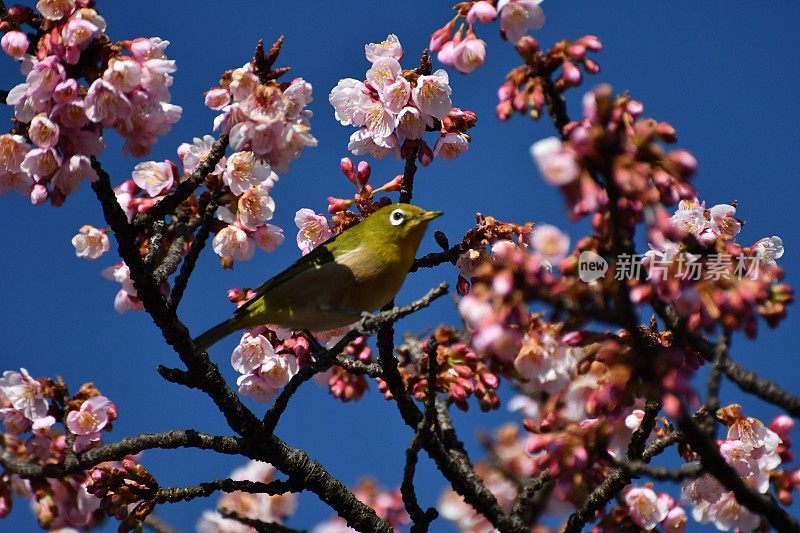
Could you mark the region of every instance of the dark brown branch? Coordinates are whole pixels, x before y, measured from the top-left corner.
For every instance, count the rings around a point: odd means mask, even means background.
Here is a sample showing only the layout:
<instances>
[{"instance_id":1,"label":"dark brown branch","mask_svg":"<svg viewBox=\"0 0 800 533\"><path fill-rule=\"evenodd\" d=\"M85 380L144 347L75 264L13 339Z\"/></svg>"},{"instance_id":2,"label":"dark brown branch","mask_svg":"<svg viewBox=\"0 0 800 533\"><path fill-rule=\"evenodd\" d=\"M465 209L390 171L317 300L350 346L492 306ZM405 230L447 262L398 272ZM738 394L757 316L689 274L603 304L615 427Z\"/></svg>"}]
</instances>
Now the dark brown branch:
<instances>
[{"instance_id":1,"label":"dark brown branch","mask_svg":"<svg viewBox=\"0 0 800 533\"><path fill-rule=\"evenodd\" d=\"M23 461L4 449L0 447L0 463L8 471L26 479L45 477L50 478L59 478L74 473L87 470L103 462L120 460L129 455L133 455L149 449L164 449L191 448L212 450L224 454L235 455L244 453L247 447L242 440L234 437L210 435L193 430L172 430L162 433L142 434L78 454L75 463L67 467L61 464L48 464L43 466Z\"/></svg>"},{"instance_id":2,"label":"dark brown branch","mask_svg":"<svg viewBox=\"0 0 800 533\"><path fill-rule=\"evenodd\" d=\"M303 488L293 483L279 480L267 483L244 480L223 479L200 483L196 486L159 488L152 500L159 504L187 501L200 497L207 497L218 491L230 493L238 491L252 493L261 493L273 495L277 495L289 492L299 492Z\"/></svg>"},{"instance_id":3,"label":"dark brown branch","mask_svg":"<svg viewBox=\"0 0 800 533\"><path fill-rule=\"evenodd\" d=\"M446 283L441 283L440 285L432 289L423 297L403 307L393 307L374 315L368 315L359 322L357 326L336 343L334 347L320 354L315 354L316 359L313 363L302 368L293 376L287 385L283 388L271 407L264 415L263 423L267 433L272 433L277 425L291 398L300 386L318 373L326 370L335 362L336 358L357 336L368 334L384 324L393 323L400 319L429 305L436 299L447 293L448 287Z\"/></svg>"},{"instance_id":4,"label":"dark brown branch","mask_svg":"<svg viewBox=\"0 0 800 533\"><path fill-rule=\"evenodd\" d=\"M546 107L555 127L563 139L565 139L564 132L564 128L570 121L566 108L566 103L562 95L557 91L553 82L549 74L540 76L539 79L541 80L544 91Z\"/></svg>"},{"instance_id":5,"label":"dark brown branch","mask_svg":"<svg viewBox=\"0 0 800 533\"><path fill-rule=\"evenodd\" d=\"M741 389L783 409L796 418L800 418L800 397L790 393L773 381L760 377L753 372L742 367L732 359L726 358L722 365L725 375ZM708 361L713 361L714 355L714 346L705 339L689 332L684 319L670 306L661 302L654 302L653 307L657 314L662 318L669 329L675 333L677 339L699 351L702 356Z\"/></svg>"},{"instance_id":6,"label":"dark brown branch","mask_svg":"<svg viewBox=\"0 0 800 533\"><path fill-rule=\"evenodd\" d=\"M180 303L189 280L200 254L204 248L210 233L210 227L218 207L216 200L211 200L206 207L198 230L187 254L181 266L180 272L174 281L174 285L170 295L168 305L174 312Z\"/></svg>"},{"instance_id":7,"label":"dark brown branch","mask_svg":"<svg viewBox=\"0 0 800 533\"><path fill-rule=\"evenodd\" d=\"M412 198L413 190L414 178L417 170L416 159L419 148L415 145L410 154L406 157L402 183L400 191L399 202L404 203L410 203Z\"/></svg>"},{"instance_id":8,"label":"dark brown branch","mask_svg":"<svg viewBox=\"0 0 800 533\"><path fill-rule=\"evenodd\" d=\"M144 260L146 265L151 266L159 255L163 241L163 232L165 224L163 220L156 220L152 226L153 233L148 242L148 252Z\"/></svg>"},{"instance_id":9,"label":"dark brown branch","mask_svg":"<svg viewBox=\"0 0 800 533\"><path fill-rule=\"evenodd\" d=\"M224 155L228 145L228 134L222 134L214 143L208 155L198 166L186 180L178 184L175 191L165 197L145 213L138 215L134 221L134 225L137 229L149 226L156 220L160 220L170 214L200 186L214 169Z\"/></svg>"},{"instance_id":10,"label":"dark brown branch","mask_svg":"<svg viewBox=\"0 0 800 533\"><path fill-rule=\"evenodd\" d=\"M149 273L139 253L136 234L117 201L108 175L95 159L93 164L99 178L91 185L102 206L106 221L112 229L118 244L118 252L130 269L134 286L141 301L168 343L186 366L193 386L205 392L214 402L230 427L254 445L248 456L269 462L295 482L302 484L329 505L355 529L389 533L391 528L387 522L379 518L372 509L360 502L344 485L329 474L322 465L311 459L303 452L289 446L273 435L268 435L259 419L247 408L230 388L217 367L204 352L197 353L187 328L166 304L155 281Z\"/></svg>"},{"instance_id":11,"label":"dark brown branch","mask_svg":"<svg viewBox=\"0 0 800 533\"><path fill-rule=\"evenodd\" d=\"M549 494L552 487L552 479L547 470L532 478L525 484L515 500L511 511L513 515L517 516L527 525L533 525L542 511L547 500L546 496Z\"/></svg>"},{"instance_id":12,"label":"dark brown branch","mask_svg":"<svg viewBox=\"0 0 800 533\"><path fill-rule=\"evenodd\" d=\"M730 332L726 332L720 336L712 353L712 360L707 382L707 396L705 404L706 410L706 429L711 439L715 438L715 432L716 426L715 413L720 407L719 395L721 383L722 372L724 365L727 360L730 340Z\"/></svg>"},{"instance_id":13,"label":"dark brown branch","mask_svg":"<svg viewBox=\"0 0 800 533\"><path fill-rule=\"evenodd\" d=\"M153 277L158 284L163 283L170 275L176 271L181 260L183 250L186 240L185 235L178 235L173 240L162 262L153 272ZM183 228L182 232L185 233L187 230Z\"/></svg>"},{"instance_id":14,"label":"dark brown branch","mask_svg":"<svg viewBox=\"0 0 800 533\"><path fill-rule=\"evenodd\" d=\"M417 432L413 438L406 451L406 460L401 487L401 493L404 505L413 522L411 529L411 533L426 533L431 522L438 517L438 512L433 507L423 511L418 502L413 481L416 469L420 447L419 437L421 433Z\"/></svg>"},{"instance_id":15,"label":"dark brown branch","mask_svg":"<svg viewBox=\"0 0 800 533\"><path fill-rule=\"evenodd\" d=\"M336 356L335 364L350 373L356 375L367 375L373 378L378 378L382 377L382 372L380 366L374 363L367 363L359 360L355 360L340 354Z\"/></svg>"},{"instance_id":16,"label":"dark brown branch","mask_svg":"<svg viewBox=\"0 0 800 533\"><path fill-rule=\"evenodd\" d=\"M630 476L639 475L643 475L660 480L681 481L698 477L703 473L703 466L699 463L689 464L677 469L672 469L664 467L653 466L641 461L620 461L616 464Z\"/></svg>"},{"instance_id":17,"label":"dark brown branch","mask_svg":"<svg viewBox=\"0 0 800 533\"><path fill-rule=\"evenodd\" d=\"M463 242L442 252L433 252L416 259L410 271L413 272L421 268L432 268L448 262L454 264L460 255L466 251L467 247Z\"/></svg>"},{"instance_id":18,"label":"dark brown branch","mask_svg":"<svg viewBox=\"0 0 800 533\"><path fill-rule=\"evenodd\" d=\"M594 518L595 513L607 505L632 479L632 475L623 468L615 468L600 485L593 490L582 507L568 518L564 533L580 533L586 523ZM653 431L660 406L657 402L648 401L645 410L645 415L639 427L634 433L631 438L626 455L629 460L641 460L645 462L649 461L651 457L645 455L647 438Z\"/></svg>"},{"instance_id":19,"label":"dark brown branch","mask_svg":"<svg viewBox=\"0 0 800 533\"><path fill-rule=\"evenodd\" d=\"M222 508L217 510L218 513L225 518L237 521L256 530L258 533L305 533L305 530L299 530L287 527L281 524L264 522L260 520L250 518L231 510Z\"/></svg>"},{"instance_id":20,"label":"dark brown branch","mask_svg":"<svg viewBox=\"0 0 800 533\"><path fill-rule=\"evenodd\" d=\"M684 435L686 440L700 457L704 470L714 476L724 486L733 493L739 503L754 512L763 516L776 531L783 532L800 532L800 523L781 508L779 504L769 495L757 493L749 488L738 474L725 460L720 454L715 441L709 439L706 433L685 412L679 421L679 426Z\"/></svg>"}]
</instances>

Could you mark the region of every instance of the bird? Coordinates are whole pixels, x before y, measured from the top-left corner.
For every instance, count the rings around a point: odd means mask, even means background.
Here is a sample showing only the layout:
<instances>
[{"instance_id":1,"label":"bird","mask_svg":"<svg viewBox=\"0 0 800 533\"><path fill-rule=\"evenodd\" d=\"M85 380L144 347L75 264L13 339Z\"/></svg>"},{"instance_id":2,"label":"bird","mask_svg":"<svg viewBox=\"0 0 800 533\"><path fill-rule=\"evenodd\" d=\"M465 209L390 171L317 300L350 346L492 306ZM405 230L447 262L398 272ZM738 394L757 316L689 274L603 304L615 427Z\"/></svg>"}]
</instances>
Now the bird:
<instances>
[{"instance_id":1,"label":"bird","mask_svg":"<svg viewBox=\"0 0 800 533\"><path fill-rule=\"evenodd\" d=\"M382 207L361 221L321 244L257 288L254 296L239 307L231 317L201 334L193 341L197 352L205 350L220 340L238 330L266 324L294 330L319 331L334 329L354 323L365 313L380 308L392 300L399 290L412 266L419 246L430 221L443 214L439 211L427 211L417 206L404 203L396 203Z\"/></svg>"}]
</instances>

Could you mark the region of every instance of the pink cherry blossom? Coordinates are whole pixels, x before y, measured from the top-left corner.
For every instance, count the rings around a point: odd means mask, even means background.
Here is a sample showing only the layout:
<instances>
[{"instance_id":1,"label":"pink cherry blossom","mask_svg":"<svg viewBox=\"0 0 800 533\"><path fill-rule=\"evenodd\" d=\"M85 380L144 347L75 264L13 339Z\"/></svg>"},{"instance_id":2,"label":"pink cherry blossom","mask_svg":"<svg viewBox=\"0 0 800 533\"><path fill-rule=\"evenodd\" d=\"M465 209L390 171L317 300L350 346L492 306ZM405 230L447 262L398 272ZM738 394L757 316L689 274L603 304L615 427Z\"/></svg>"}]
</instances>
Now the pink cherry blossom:
<instances>
[{"instance_id":1,"label":"pink cherry blossom","mask_svg":"<svg viewBox=\"0 0 800 533\"><path fill-rule=\"evenodd\" d=\"M118 120L125 119L129 113L131 108L131 104L128 98L118 89L108 82L102 79L96 79L90 87L85 100L85 109L86 115L92 122L99 123L105 127L112 127Z\"/></svg>"},{"instance_id":2,"label":"pink cherry blossom","mask_svg":"<svg viewBox=\"0 0 800 533\"><path fill-rule=\"evenodd\" d=\"M253 231L259 226L271 219L275 210L275 202L270 196L268 190L261 186L248 188L239 198L237 215L242 228Z\"/></svg>"},{"instance_id":3,"label":"pink cherry blossom","mask_svg":"<svg viewBox=\"0 0 800 533\"><path fill-rule=\"evenodd\" d=\"M88 259L96 259L109 250L110 244L108 237L106 233L89 225L85 225L80 228L79 233L73 237L71 241L75 249L77 257Z\"/></svg>"},{"instance_id":4,"label":"pink cherry blossom","mask_svg":"<svg viewBox=\"0 0 800 533\"><path fill-rule=\"evenodd\" d=\"M441 120L452 109L452 102L450 96L452 92L449 83L449 78L446 71L442 69L438 69L430 75L425 75L419 76L417 83L412 92L413 102L420 111Z\"/></svg>"},{"instance_id":5,"label":"pink cherry blossom","mask_svg":"<svg viewBox=\"0 0 800 533\"><path fill-rule=\"evenodd\" d=\"M210 135L204 135L202 138L194 137L192 144L186 143L182 143L178 149L178 154L180 158L185 172L190 173L194 172L202 161L207 158L213 146L215 139ZM222 175L226 167L227 162L227 158L223 156L217 164L212 174Z\"/></svg>"},{"instance_id":6,"label":"pink cherry blossom","mask_svg":"<svg viewBox=\"0 0 800 533\"><path fill-rule=\"evenodd\" d=\"M542 260L553 264L557 263L566 256L569 250L570 239L568 235L555 226L547 224L539 224L534 227L531 239L531 244L534 251Z\"/></svg>"},{"instance_id":7,"label":"pink cherry blossom","mask_svg":"<svg viewBox=\"0 0 800 533\"><path fill-rule=\"evenodd\" d=\"M668 504L663 499L659 499L655 492L651 489L646 487L631 487L625 493L623 497L632 520L638 525L644 529L649 530L653 529L658 523L665 519L668 513Z\"/></svg>"},{"instance_id":8,"label":"pink cherry blossom","mask_svg":"<svg viewBox=\"0 0 800 533\"><path fill-rule=\"evenodd\" d=\"M433 127L433 119L430 115L422 114L416 107L410 106L406 106L398 112L396 119L395 132L399 141L403 141L407 139L421 139L427 127Z\"/></svg>"},{"instance_id":9,"label":"pink cherry blossom","mask_svg":"<svg viewBox=\"0 0 800 533\"><path fill-rule=\"evenodd\" d=\"M302 208L296 212L294 221L299 230L297 236L297 245L304 256L320 244L326 241L332 236L332 232L329 226L326 218L322 215L318 215L310 209Z\"/></svg>"},{"instance_id":10,"label":"pink cherry blossom","mask_svg":"<svg viewBox=\"0 0 800 533\"><path fill-rule=\"evenodd\" d=\"M397 137L394 133L384 138L376 137L369 131L365 129L360 129L351 134L348 148L354 155L359 156L371 155L377 159L381 159L390 153L398 157L400 153Z\"/></svg>"},{"instance_id":11,"label":"pink cherry blossom","mask_svg":"<svg viewBox=\"0 0 800 533\"><path fill-rule=\"evenodd\" d=\"M215 253L221 257L229 257L235 260L247 260L251 259L255 251L253 239L247 235L247 233L240 228L234 225L228 225L217 233L212 242L212 246Z\"/></svg>"},{"instance_id":12,"label":"pink cherry blossom","mask_svg":"<svg viewBox=\"0 0 800 533\"><path fill-rule=\"evenodd\" d=\"M549 184L557 186L564 186L576 180L580 173L580 168L572 154L564 148L561 140L556 137L550 137L536 142L531 146L531 153L539 169L540 173Z\"/></svg>"},{"instance_id":13,"label":"pink cherry blossom","mask_svg":"<svg viewBox=\"0 0 800 533\"><path fill-rule=\"evenodd\" d=\"M379 95L384 104L386 109L391 113L396 115L405 107L408 102L411 95L411 85L404 77L399 77L393 82L385 86Z\"/></svg>"},{"instance_id":14,"label":"pink cherry blossom","mask_svg":"<svg viewBox=\"0 0 800 533\"><path fill-rule=\"evenodd\" d=\"M757 527L760 522L760 517L750 511L745 507L738 503L732 492L725 492L719 500L710 506L709 512L712 517L712 521L719 530L724 531L735 529L740 532L745 533L752 531Z\"/></svg>"},{"instance_id":15,"label":"pink cherry blossom","mask_svg":"<svg viewBox=\"0 0 800 533\"><path fill-rule=\"evenodd\" d=\"M24 33L16 30L7 32L0 40L0 45L5 53L15 59L21 59L27 51L29 46L29 41L27 35Z\"/></svg>"},{"instance_id":16,"label":"pink cherry blossom","mask_svg":"<svg viewBox=\"0 0 800 533\"><path fill-rule=\"evenodd\" d=\"M259 371L267 384L275 389L283 388L296 373L298 368L296 357L290 354L281 354L274 357L268 357L265 362L261 367Z\"/></svg>"},{"instance_id":17,"label":"pink cherry blossom","mask_svg":"<svg viewBox=\"0 0 800 533\"><path fill-rule=\"evenodd\" d=\"M5 133L0 136L0 170L15 172L19 171L22 163L31 147L26 143L25 138L21 135Z\"/></svg>"},{"instance_id":18,"label":"pink cherry blossom","mask_svg":"<svg viewBox=\"0 0 800 533\"><path fill-rule=\"evenodd\" d=\"M473 71L483 64L485 60L486 50L486 43L482 39L478 39L473 32L468 34L465 39L456 45L453 50L452 65L458 70L463 73L469 73Z\"/></svg>"},{"instance_id":19,"label":"pink cherry blossom","mask_svg":"<svg viewBox=\"0 0 800 533\"><path fill-rule=\"evenodd\" d=\"M39 0L36 5L37 10L48 19L53 20L59 20L71 14L75 10L76 4L76 0Z\"/></svg>"},{"instance_id":20,"label":"pink cherry blossom","mask_svg":"<svg viewBox=\"0 0 800 533\"><path fill-rule=\"evenodd\" d=\"M103 75L103 79L124 93L132 91L140 84L142 73L142 65L131 58L120 59L110 63Z\"/></svg>"},{"instance_id":21,"label":"pink cherry blossom","mask_svg":"<svg viewBox=\"0 0 800 533\"><path fill-rule=\"evenodd\" d=\"M249 373L265 364L267 359L277 357L277 356L272 346L264 336L259 334L254 335L249 332L246 332L233 352L231 358L231 364L236 371L243 374Z\"/></svg>"},{"instance_id":22,"label":"pink cherry blossom","mask_svg":"<svg viewBox=\"0 0 800 533\"><path fill-rule=\"evenodd\" d=\"M61 166L62 160L56 151L52 148L47 149L39 148L34 148L27 153L20 167L21 170L34 177L39 181L50 176Z\"/></svg>"},{"instance_id":23,"label":"pink cherry blossom","mask_svg":"<svg viewBox=\"0 0 800 533\"><path fill-rule=\"evenodd\" d=\"M439 138L434 148L434 154L445 160L452 160L469 149L469 144L467 136L461 133L446 133Z\"/></svg>"},{"instance_id":24,"label":"pink cherry blossom","mask_svg":"<svg viewBox=\"0 0 800 533\"><path fill-rule=\"evenodd\" d=\"M377 59L366 73L366 79L370 86L380 92L387 86L395 82L402 70L400 63L395 59L391 57L382 57Z\"/></svg>"},{"instance_id":25,"label":"pink cherry blossom","mask_svg":"<svg viewBox=\"0 0 800 533\"><path fill-rule=\"evenodd\" d=\"M380 101L372 101L364 108L365 118L365 125L367 130L375 140L387 137L393 133L395 125L395 119L393 114L386 108L384 103Z\"/></svg>"},{"instance_id":26,"label":"pink cherry blossom","mask_svg":"<svg viewBox=\"0 0 800 533\"><path fill-rule=\"evenodd\" d=\"M363 82L350 78L346 78L339 81L336 87L333 88L329 96L329 101L334 108L335 114L335 118L343 125L354 125L358 126L364 124L366 117L364 110L367 104L370 100L367 90Z\"/></svg>"},{"instance_id":27,"label":"pink cherry blossom","mask_svg":"<svg viewBox=\"0 0 800 533\"><path fill-rule=\"evenodd\" d=\"M77 190L84 179L94 183L98 179L98 175L92 166L89 158L82 155L73 155L67 161L63 163L54 176L52 181L53 187L65 195L71 194Z\"/></svg>"},{"instance_id":28,"label":"pink cherry blossom","mask_svg":"<svg viewBox=\"0 0 800 533\"><path fill-rule=\"evenodd\" d=\"M148 161L136 165L132 173L132 178L136 185L146 191L149 196L156 197L166 189L170 188L174 181L172 165L167 161L162 162Z\"/></svg>"},{"instance_id":29,"label":"pink cherry blossom","mask_svg":"<svg viewBox=\"0 0 800 533\"><path fill-rule=\"evenodd\" d=\"M15 410L19 411L24 417L33 422L46 417L48 410L48 402L44 395L43 387L38 381L30 377L26 369L21 368L19 372L9 370L5 371L0 379L0 393L5 396Z\"/></svg>"},{"instance_id":30,"label":"pink cherry blossom","mask_svg":"<svg viewBox=\"0 0 800 533\"><path fill-rule=\"evenodd\" d=\"M59 135L59 127L43 113L36 116L31 122L28 131L29 138L39 147L45 149L54 147L58 143Z\"/></svg>"},{"instance_id":31,"label":"pink cherry blossom","mask_svg":"<svg viewBox=\"0 0 800 533\"><path fill-rule=\"evenodd\" d=\"M284 240L283 230L279 227L271 224L265 224L256 228L253 237L257 245L264 250L268 252L274 251Z\"/></svg>"},{"instance_id":32,"label":"pink cherry blossom","mask_svg":"<svg viewBox=\"0 0 800 533\"><path fill-rule=\"evenodd\" d=\"M107 398L103 396L95 396L83 402L78 411L70 411L67 415L67 428L76 435L74 446L75 451L81 452L100 440L100 431L104 429L109 421L109 410L115 410L114 404Z\"/></svg>"},{"instance_id":33,"label":"pink cherry blossom","mask_svg":"<svg viewBox=\"0 0 800 533\"><path fill-rule=\"evenodd\" d=\"M223 182L230 187L233 194L240 196L248 189L256 186L270 178L272 172L269 165L256 158L255 154L251 151L241 151L235 153L228 157L225 170L223 174Z\"/></svg>"},{"instance_id":34,"label":"pink cherry blossom","mask_svg":"<svg viewBox=\"0 0 800 533\"><path fill-rule=\"evenodd\" d=\"M0 170L0 195L5 194L13 190L22 195L27 197L34 182L33 178L24 172L9 172Z\"/></svg>"},{"instance_id":35,"label":"pink cherry blossom","mask_svg":"<svg viewBox=\"0 0 800 533\"><path fill-rule=\"evenodd\" d=\"M497 4L497 10L500 14L501 28L508 40L515 44L526 34L529 29L540 29L544 24L545 19L543 11L539 5L542 0L500 0Z\"/></svg>"},{"instance_id":36,"label":"pink cherry blossom","mask_svg":"<svg viewBox=\"0 0 800 533\"><path fill-rule=\"evenodd\" d=\"M370 43L365 46L365 53L367 60L373 63L382 58L391 58L397 60L401 59L403 55L402 47L397 36L393 34L389 34L385 40L379 43Z\"/></svg>"},{"instance_id":37,"label":"pink cherry blossom","mask_svg":"<svg viewBox=\"0 0 800 533\"><path fill-rule=\"evenodd\" d=\"M472 5L467 14L467 20L471 25L478 21L485 23L493 21L497 16L497 10L493 4L485 0L480 0Z\"/></svg>"},{"instance_id":38,"label":"pink cherry blossom","mask_svg":"<svg viewBox=\"0 0 800 533\"><path fill-rule=\"evenodd\" d=\"M220 110L230 103L231 99L231 95L226 89L219 87L215 87L206 92L205 97L205 105L211 109L216 110Z\"/></svg>"},{"instance_id":39,"label":"pink cherry blossom","mask_svg":"<svg viewBox=\"0 0 800 533\"><path fill-rule=\"evenodd\" d=\"M763 238L756 242L752 247L758 259L768 265L776 265L776 260L782 257L784 253L784 248L782 239L776 235L771 237Z\"/></svg>"}]
</instances>

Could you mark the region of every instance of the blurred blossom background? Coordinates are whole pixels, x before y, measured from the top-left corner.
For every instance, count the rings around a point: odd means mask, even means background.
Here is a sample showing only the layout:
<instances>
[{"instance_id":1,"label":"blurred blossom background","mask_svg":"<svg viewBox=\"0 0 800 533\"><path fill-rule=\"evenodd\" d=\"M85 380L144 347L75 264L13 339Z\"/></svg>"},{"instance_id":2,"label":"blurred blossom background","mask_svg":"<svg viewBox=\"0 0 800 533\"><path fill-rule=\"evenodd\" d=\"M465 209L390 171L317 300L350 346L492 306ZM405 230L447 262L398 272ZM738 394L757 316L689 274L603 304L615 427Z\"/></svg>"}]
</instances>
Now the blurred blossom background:
<instances>
[{"instance_id":1,"label":"blurred blossom background","mask_svg":"<svg viewBox=\"0 0 800 533\"><path fill-rule=\"evenodd\" d=\"M692 151L700 164L694 182L700 199L711 205L739 200L737 216L746 220L740 242L779 234L787 251L780 261L790 285L800 284L800 238L796 232L798 195L796 154L800 136L797 100L800 71L790 67L800 16L798 3L646 2L546 1L542 5L547 19L544 28L532 32L544 48L561 39L593 34L601 38L604 50L596 56L603 71L587 78L582 90L568 92L568 111L573 118L580 115L580 94L603 81L644 103L646 116L668 121L678 130L678 146ZM448 2L373 3L342 0L335 4L238 1L227 4L183 0L170 2L98 3L112 41L152 35L171 41L167 53L177 64L171 102L183 107L183 117L144 159L176 159L177 145L212 132L214 112L203 106L203 92L218 83L221 73L249 62L259 37L267 44L286 35L278 66L288 65L314 87L312 129L320 145L307 149L271 191L277 207L271 223L282 227L287 239L273 254L257 250L254 260L236 262L234 270L224 270L208 245L189 285L178 314L196 335L232 312L226 293L230 287L257 286L301 255L295 244L295 212L303 207L325 214L328 196L351 197L352 187L339 171L339 159L351 155L346 146L353 129L337 122L327 96L341 78L365 79L364 45L396 33L405 49L404 68L415 66L432 33L453 16ZM158 363L176 367L177 359L144 312L115 313L112 304L119 286L101 277L100 271L116 262L115 249L92 263L77 259L70 241L84 223L104 227L99 205L86 182L60 209L30 206L29 199L12 193L1 198L3 212L0 347L2 369L27 368L33 377L61 375L74 387L90 380L116 404L120 416L106 442L143 432L192 427L216 435L230 432L207 396L166 382L154 371ZM542 181L528 151L534 141L557 134L547 117L535 123L518 115L503 123L495 117L496 93L507 72L521 61L511 45L500 39L496 25L476 27L488 46L487 63L467 77L448 66L454 105L478 113L469 151L452 161L436 160L416 173L414 204L446 212L431 228L443 230L454 244L472 226L476 211L508 221L554 224L575 239L587 232L589 222L569 223L559 191ZM326 390L310 382L294 397L276 432L290 444L305 450L349 486L370 475L384 486L399 486L411 431L373 384L359 402L342 403L331 398ZM790 307L789 317L776 332L763 327L755 343L737 334L731 354L745 366L793 391L800 377L799 315ZM205 451L146 451L141 461L163 486L189 485L226 476L245 461ZM482 414L473 399L469 412L453 411L457 427L474 461L484 454L475 437L519 416L502 408ZM461 324L452 296L399 323L396 330L424 334L440 324ZM160 517L183 531L193 530L203 510L213 508L217 497L158 507ZM411 274L396 301L405 304L441 281L455 282L456 269L448 265ZM116 184L129 177L139 159L121 155L121 139L108 130L101 162ZM423 453L417 473L417 492L423 508L436 504L445 482ZM288 526L307 529L331 516L331 510L306 492ZM747 414L768 422L777 412L725 383L722 404L740 401ZM368 157L376 187L402 172L403 162L390 157L377 161ZM231 384L238 377L228 362L237 334L210 349ZM0 527L8 531L35 531L35 519L20 506ZM7 90L23 80L14 61L4 56L0 63L0 88ZM419 254L439 249L428 235ZM439 518L431 531L450 531L451 525ZM509 390L501 385L500 396L507 402ZM101 530L117 530L110 521ZM1 109L5 121L12 109ZM259 414L266 408L250 403Z\"/></svg>"}]
</instances>

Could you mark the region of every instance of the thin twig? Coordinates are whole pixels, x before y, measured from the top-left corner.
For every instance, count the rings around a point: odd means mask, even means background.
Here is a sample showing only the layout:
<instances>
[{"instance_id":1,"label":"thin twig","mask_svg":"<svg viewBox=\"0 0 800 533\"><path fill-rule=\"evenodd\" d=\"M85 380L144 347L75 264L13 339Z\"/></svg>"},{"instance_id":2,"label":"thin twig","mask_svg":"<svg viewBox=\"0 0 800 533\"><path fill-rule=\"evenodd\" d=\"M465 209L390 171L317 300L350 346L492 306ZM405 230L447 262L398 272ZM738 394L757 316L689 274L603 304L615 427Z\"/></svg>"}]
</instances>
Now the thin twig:
<instances>
[{"instance_id":1,"label":"thin twig","mask_svg":"<svg viewBox=\"0 0 800 533\"><path fill-rule=\"evenodd\" d=\"M210 233L210 225L213 220L218 207L217 201L212 199L206 207L198 230L187 254L181 266L180 272L174 281L174 285L170 295L168 305L174 311L178 307L200 254L204 248Z\"/></svg>"},{"instance_id":2,"label":"thin twig","mask_svg":"<svg viewBox=\"0 0 800 533\"><path fill-rule=\"evenodd\" d=\"M207 497L218 491L230 493L235 492L260 493L274 495L282 494L288 492L300 492L303 488L294 483L278 480L267 483L244 480L223 479L200 483L196 486L159 488L152 500L159 504L187 501L200 497Z\"/></svg>"},{"instance_id":3,"label":"thin twig","mask_svg":"<svg viewBox=\"0 0 800 533\"><path fill-rule=\"evenodd\" d=\"M223 518L234 520L252 528L260 533L305 533L306 530L298 530L273 522L266 522L256 519L250 518L232 510L221 508L216 510Z\"/></svg>"}]
</instances>

